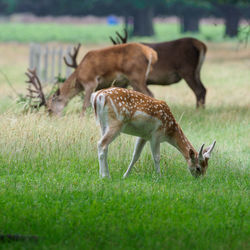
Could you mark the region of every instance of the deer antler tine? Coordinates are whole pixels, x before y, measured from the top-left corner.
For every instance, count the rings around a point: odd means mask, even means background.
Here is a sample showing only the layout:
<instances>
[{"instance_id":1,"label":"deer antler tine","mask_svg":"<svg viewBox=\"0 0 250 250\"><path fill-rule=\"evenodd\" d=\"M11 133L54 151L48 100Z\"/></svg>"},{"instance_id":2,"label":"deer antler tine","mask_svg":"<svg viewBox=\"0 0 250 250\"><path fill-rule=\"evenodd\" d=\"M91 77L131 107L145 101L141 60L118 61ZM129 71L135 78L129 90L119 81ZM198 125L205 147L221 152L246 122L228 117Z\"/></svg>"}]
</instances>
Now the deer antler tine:
<instances>
[{"instance_id":1,"label":"deer antler tine","mask_svg":"<svg viewBox=\"0 0 250 250\"><path fill-rule=\"evenodd\" d=\"M79 50L81 46L81 45L79 42L76 48L76 49L77 54Z\"/></svg>"},{"instance_id":2,"label":"deer antler tine","mask_svg":"<svg viewBox=\"0 0 250 250\"><path fill-rule=\"evenodd\" d=\"M116 45L117 44L115 40L110 36L109 37L109 38L114 45Z\"/></svg>"},{"instance_id":3,"label":"deer antler tine","mask_svg":"<svg viewBox=\"0 0 250 250\"><path fill-rule=\"evenodd\" d=\"M120 38L116 38L116 44L121 44L120 40L118 39Z\"/></svg>"},{"instance_id":4,"label":"deer antler tine","mask_svg":"<svg viewBox=\"0 0 250 250\"><path fill-rule=\"evenodd\" d=\"M72 63L70 63L68 62L66 57L64 56L63 58L65 63L68 67L77 68L78 66L76 59L79 52L79 50L81 45L79 42L77 46L74 46L73 51L73 53L69 52L68 56L71 58Z\"/></svg>"},{"instance_id":5,"label":"deer antler tine","mask_svg":"<svg viewBox=\"0 0 250 250\"><path fill-rule=\"evenodd\" d=\"M123 42L121 43L126 43L127 41L127 35L128 37L127 29L124 29L124 36L123 36L117 31L116 30L116 35L117 35L121 42L119 43Z\"/></svg>"},{"instance_id":6,"label":"deer antler tine","mask_svg":"<svg viewBox=\"0 0 250 250\"><path fill-rule=\"evenodd\" d=\"M124 29L124 39L126 39L125 42L127 42L128 35L128 31L125 27Z\"/></svg>"},{"instance_id":7,"label":"deer antler tine","mask_svg":"<svg viewBox=\"0 0 250 250\"><path fill-rule=\"evenodd\" d=\"M34 105L32 106L33 108L38 107L40 107L44 105L46 106L46 101L45 96L43 92L42 85L40 80L36 73L36 69L32 70L33 69L27 69L27 73L26 71L25 74L28 78L29 79L25 82L29 84L29 85L27 89L29 93L27 96L28 97L32 99L40 99L40 103L38 105ZM32 89L32 85L33 87L35 89ZM36 94L36 96L33 95Z\"/></svg>"}]
</instances>

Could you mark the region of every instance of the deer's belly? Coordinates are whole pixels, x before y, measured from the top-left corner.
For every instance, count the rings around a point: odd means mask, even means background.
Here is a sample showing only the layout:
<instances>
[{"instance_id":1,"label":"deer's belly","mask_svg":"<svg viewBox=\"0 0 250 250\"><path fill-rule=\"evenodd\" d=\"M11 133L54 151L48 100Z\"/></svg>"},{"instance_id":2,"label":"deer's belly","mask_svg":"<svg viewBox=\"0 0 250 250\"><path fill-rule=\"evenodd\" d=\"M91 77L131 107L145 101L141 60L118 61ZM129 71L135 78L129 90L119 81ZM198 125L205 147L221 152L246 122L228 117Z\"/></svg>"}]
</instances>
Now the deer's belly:
<instances>
[{"instance_id":1,"label":"deer's belly","mask_svg":"<svg viewBox=\"0 0 250 250\"><path fill-rule=\"evenodd\" d=\"M139 111L135 112L137 113L132 119L124 124L121 132L127 134L136 136L141 137L148 140L149 139L151 138L155 131L159 130L158 129L162 124L162 122L157 118L149 116L146 114L142 112L137 112Z\"/></svg>"},{"instance_id":2,"label":"deer's belly","mask_svg":"<svg viewBox=\"0 0 250 250\"><path fill-rule=\"evenodd\" d=\"M98 86L96 90L99 90L105 88L111 87L113 85L117 87L127 87L127 86L129 82L127 78L123 75L120 73L116 73L112 74L108 74L103 76L99 76L98 79Z\"/></svg>"},{"instance_id":3,"label":"deer's belly","mask_svg":"<svg viewBox=\"0 0 250 250\"><path fill-rule=\"evenodd\" d=\"M177 82L181 80L181 77L175 72L158 72L155 70L153 70L149 75L147 80L147 84L164 85L169 85Z\"/></svg>"}]
</instances>

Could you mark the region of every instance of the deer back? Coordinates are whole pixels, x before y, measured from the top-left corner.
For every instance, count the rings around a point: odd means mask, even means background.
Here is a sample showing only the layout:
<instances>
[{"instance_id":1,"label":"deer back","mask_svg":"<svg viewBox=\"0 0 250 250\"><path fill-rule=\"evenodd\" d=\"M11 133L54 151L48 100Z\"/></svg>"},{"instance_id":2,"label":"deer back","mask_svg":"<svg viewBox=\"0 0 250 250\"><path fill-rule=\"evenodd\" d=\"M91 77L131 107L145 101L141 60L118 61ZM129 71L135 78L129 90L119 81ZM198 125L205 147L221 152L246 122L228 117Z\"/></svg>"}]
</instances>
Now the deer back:
<instances>
[{"instance_id":1,"label":"deer back","mask_svg":"<svg viewBox=\"0 0 250 250\"><path fill-rule=\"evenodd\" d=\"M122 73L126 74L127 72L139 70L141 68L147 68L148 64L154 64L157 60L157 53L152 49L148 47L141 44L135 43L131 43L129 44L124 44L113 46L108 47L103 49L89 51L84 57L78 67L77 70L78 77L84 82L93 81L96 76L106 76L111 75L110 79L117 73Z\"/></svg>"}]
</instances>

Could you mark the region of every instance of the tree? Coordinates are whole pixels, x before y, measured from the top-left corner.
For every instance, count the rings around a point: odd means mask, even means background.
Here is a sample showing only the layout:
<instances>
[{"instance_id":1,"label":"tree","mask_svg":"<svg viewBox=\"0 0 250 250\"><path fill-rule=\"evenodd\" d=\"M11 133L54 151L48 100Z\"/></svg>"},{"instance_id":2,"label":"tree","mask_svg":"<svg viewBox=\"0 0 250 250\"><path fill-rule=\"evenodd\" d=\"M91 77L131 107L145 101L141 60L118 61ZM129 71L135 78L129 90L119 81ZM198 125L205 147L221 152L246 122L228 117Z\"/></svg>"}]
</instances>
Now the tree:
<instances>
[{"instance_id":1,"label":"tree","mask_svg":"<svg viewBox=\"0 0 250 250\"><path fill-rule=\"evenodd\" d=\"M136 36L150 36L154 35L153 19L154 15L154 9L159 5L166 4L166 0L153 0L155 1L147 0L126 0L120 1L104 0L104 2L108 3L112 3L112 8L120 9L125 21L125 26L128 24L129 16L131 16L133 20L133 29L132 34Z\"/></svg>"},{"instance_id":2,"label":"tree","mask_svg":"<svg viewBox=\"0 0 250 250\"><path fill-rule=\"evenodd\" d=\"M167 2L168 10L169 13L176 15L180 18L181 22L181 32L187 32L189 31L194 32L198 32L199 30L199 20L203 17L207 15L211 10L211 4L207 2L191 0L173 0Z\"/></svg>"},{"instance_id":3,"label":"tree","mask_svg":"<svg viewBox=\"0 0 250 250\"><path fill-rule=\"evenodd\" d=\"M242 17L245 8L249 8L250 4L250 0L204 0L202 1L210 2L216 8L218 12L217 13L225 19L225 25L226 27L225 32L225 36L233 37L238 35L240 18Z\"/></svg>"},{"instance_id":4,"label":"tree","mask_svg":"<svg viewBox=\"0 0 250 250\"><path fill-rule=\"evenodd\" d=\"M7 15L14 12L15 8L16 8L17 0L0 0L0 14L5 15Z\"/></svg>"}]
</instances>

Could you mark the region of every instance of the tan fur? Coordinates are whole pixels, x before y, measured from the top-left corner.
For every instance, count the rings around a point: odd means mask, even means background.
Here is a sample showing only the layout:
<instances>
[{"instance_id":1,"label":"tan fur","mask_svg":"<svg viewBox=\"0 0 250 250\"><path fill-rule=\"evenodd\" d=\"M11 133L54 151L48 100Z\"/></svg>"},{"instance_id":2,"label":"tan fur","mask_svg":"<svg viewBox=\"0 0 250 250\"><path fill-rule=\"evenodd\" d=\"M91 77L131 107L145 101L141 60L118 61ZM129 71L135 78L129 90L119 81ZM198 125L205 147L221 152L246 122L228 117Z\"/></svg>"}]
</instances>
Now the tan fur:
<instances>
[{"instance_id":1,"label":"tan fur","mask_svg":"<svg viewBox=\"0 0 250 250\"><path fill-rule=\"evenodd\" d=\"M102 49L89 51L84 57L74 72L64 83L60 88L59 95L49 102L49 110L53 113L61 113L61 105L59 109L55 106L60 102L65 106L69 100L81 91L85 89L85 98L83 108L83 113L88 106L89 106L91 93L99 89L110 87L113 81L120 76L125 76L130 81L130 85L136 90L148 95L152 95L145 82L148 66L150 63L150 70L152 70L152 66L157 62L157 53L152 49L139 43L132 43L128 44L123 44L109 47Z\"/></svg>"}]
</instances>

